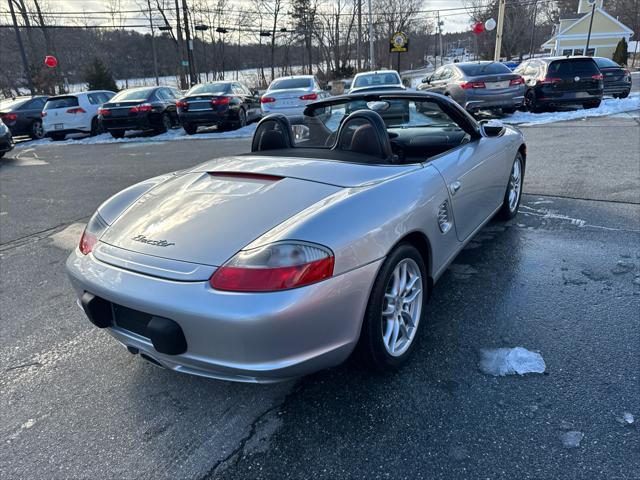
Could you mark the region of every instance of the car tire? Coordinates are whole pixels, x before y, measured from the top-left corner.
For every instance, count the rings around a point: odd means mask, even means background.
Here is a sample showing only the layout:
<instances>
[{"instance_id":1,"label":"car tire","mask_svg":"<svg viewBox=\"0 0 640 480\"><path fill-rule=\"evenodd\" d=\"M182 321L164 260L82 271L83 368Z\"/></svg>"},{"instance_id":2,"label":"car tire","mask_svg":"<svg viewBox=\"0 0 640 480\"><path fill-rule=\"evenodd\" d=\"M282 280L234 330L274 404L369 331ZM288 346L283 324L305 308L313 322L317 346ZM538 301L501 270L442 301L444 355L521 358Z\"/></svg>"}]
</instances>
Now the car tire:
<instances>
[{"instance_id":1,"label":"car tire","mask_svg":"<svg viewBox=\"0 0 640 480\"><path fill-rule=\"evenodd\" d=\"M525 170L524 158L521 152L518 152L514 161L509 177L508 183L502 205L496 216L496 219L506 221L512 219L517 215L521 201L522 195L522 188Z\"/></svg>"},{"instance_id":2,"label":"car tire","mask_svg":"<svg viewBox=\"0 0 640 480\"><path fill-rule=\"evenodd\" d=\"M100 121L97 117L94 117L91 122L90 136L95 136L100 134L104 132L103 131L102 125Z\"/></svg>"},{"instance_id":3,"label":"car tire","mask_svg":"<svg viewBox=\"0 0 640 480\"><path fill-rule=\"evenodd\" d=\"M247 125L247 116L245 110L241 107L238 113L238 120L231 125L233 127L230 129L238 129L242 128Z\"/></svg>"},{"instance_id":4,"label":"car tire","mask_svg":"<svg viewBox=\"0 0 640 480\"><path fill-rule=\"evenodd\" d=\"M583 103L583 108L586 109L592 109L597 108L600 106L601 102L601 100L599 100L595 101L587 102Z\"/></svg>"},{"instance_id":5,"label":"car tire","mask_svg":"<svg viewBox=\"0 0 640 480\"><path fill-rule=\"evenodd\" d=\"M402 243L391 251L382 265L374 282L364 318L357 350L361 362L368 367L381 372L388 372L397 370L407 361L418 342L421 326L425 323L428 286L425 262L420 253L412 244ZM404 284L404 292L397 292L398 288L402 289ZM412 282L412 287L407 290L407 285ZM411 302L404 302L412 297Z\"/></svg>"},{"instance_id":6,"label":"car tire","mask_svg":"<svg viewBox=\"0 0 640 480\"><path fill-rule=\"evenodd\" d=\"M154 128L155 133L160 134L168 132L173 126L172 123L171 119L168 113L163 113L160 120L160 124L155 130Z\"/></svg>"},{"instance_id":7,"label":"car tire","mask_svg":"<svg viewBox=\"0 0 640 480\"><path fill-rule=\"evenodd\" d=\"M539 113L543 112L544 108L540 104L538 101L534 91L529 89L525 96L525 103L527 110L533 113Z\"/></svg>"},{"instance_id":8,"label":"car tire","mask_svg":"<svg viewBox=\"0 0 640 480\"><path fill-rule=\"evenodd\" d=\"M125 137L125 132L127 131L122 130L112 131L110 130L109 132L113 138L120 139Z\"/></svg>"},{"instance_id":9,"label":"car tire","mask_svg":"<svg viewBox=\"0 0 640 480\"><path fill-rule=\"evenodd\" d=\"M43 127L42 122L41 120L36 120L32 123L31 127L30 138L34 139L35 140L42 139L44 136L44 131Z\"/></svg>"},{"instance_id":10,"label":"car tire","mask_svg":"<svg viewBox=\"0 0 640 480\"><path fill-rule=\"evenodd\" d=\"M52 133L51 132L50 137L52 140L53 141L61 141L65 139L66 138L66 134L56 133Z\"/></svg>"},{"instance_id":11,"label":"car tire","mask_svg":"<svg viewBox=\"0 0 640 480\"><path fill-rule=\"evenodd\" d=\"M629 96L630 92L630 90L628 90L624 92L620 94L619 94L618 98L623 99L627 98Z\"/></svg>"},{"instance_id":12,"label":"car tire","mask_svg":"<svg viewBox=\"0 0 640 480\"><path fill-rule=\"evenodd\" d=\"M190 124L183 124L183 128L188 135L194 135L197 131L198 127Z\"/></svg>"}]
</instances>

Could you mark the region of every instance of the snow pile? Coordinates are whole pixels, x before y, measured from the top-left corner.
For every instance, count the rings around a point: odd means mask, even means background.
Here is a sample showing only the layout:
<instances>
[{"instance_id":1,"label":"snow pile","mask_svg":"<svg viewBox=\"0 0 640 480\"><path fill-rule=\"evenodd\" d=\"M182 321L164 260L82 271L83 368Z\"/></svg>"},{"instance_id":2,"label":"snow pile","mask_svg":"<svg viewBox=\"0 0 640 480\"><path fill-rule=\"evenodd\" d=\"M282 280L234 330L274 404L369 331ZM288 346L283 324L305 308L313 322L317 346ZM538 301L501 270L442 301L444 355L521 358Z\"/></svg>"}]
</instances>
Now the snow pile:
<instances>
[{"instance_id":1,"label":"snow pile","mask_svg":"<svg viewBox=\"0 0 640 480\"><path fill-rule=\"evenodd\" d=\"M584 118L604 116L637 110L640 110L640 92L634 92L628 98L624 99L604 98L599 108L585 109L579 108L575 110L566 111L548 112L537 114L519 111L502 119L504 123L523 125L524 126L551 123L560 121L586 119Z\"/></svg>"},{"instance_id":2,"label":"snow pile","mask_svg":"<svg viewBox=\"0 0 640 480\"><path fill-rule=\"evenodd\" d=\"M481 357L479 365L480 369L483 373L495 376L502 376L516 374L523 375L527 373L544 373L546 366L542 357L539 353L533 352L521 347L513 348L481 349Z\"/></svg>"},{"instance_id":3,"label":"snow pile","mask_svg":"<svg viewBox=\"0 0 640 480\"><path fill-rule=\"evenodd\" d=\"M146 135L139 132L128 132L127 137L119 139L114 138L108 133L95 136L70 135L63 141L58 141L54 142L48 138L35 141L23 142L15 146L17 149L21 148L45 145L59 146L60 145L80 145L101 144L124 143L147 143L152 142L156 143L169 141L188 140L228 139L243 138L252 138L258 123L254 123L236 130L219 132L215 130L209 129L194 135L189 135L181 128L177 129L173 129L166 133L158 135Z\"/></svg>"}]
</instances>

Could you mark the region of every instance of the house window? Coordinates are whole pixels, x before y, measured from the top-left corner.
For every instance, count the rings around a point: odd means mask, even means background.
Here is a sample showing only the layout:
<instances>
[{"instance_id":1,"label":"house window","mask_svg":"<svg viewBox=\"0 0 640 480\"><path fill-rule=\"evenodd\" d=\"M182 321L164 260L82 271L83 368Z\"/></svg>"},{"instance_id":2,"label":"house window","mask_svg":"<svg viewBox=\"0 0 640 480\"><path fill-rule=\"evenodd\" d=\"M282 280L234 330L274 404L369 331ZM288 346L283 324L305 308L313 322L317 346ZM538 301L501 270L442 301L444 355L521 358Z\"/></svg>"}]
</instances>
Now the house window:
<instances>
[{"instance_id":1,"label":"house window","mask_svg":"<svg viewBox=\"0 0 640 480\"><path fill-rule=\"evenodd\" d=\"M587 51L586 55L589 56L595 56L595 48L588 48Z\"/></svg>"},{"instance_id":2,"label":"house window","mask_svg":"<svg viewBox=\"0 0 640 480\"><path fill-rule=\"evenodd\" d=\"M573 54L576 55L580 55L580 56L584 54L584 49L580 48L581 49L574 49Z\"/></svg>"},{"instance_id":3,"label":"house window","mask_svg":"<svg viewBox=\"0 0 640 480\"><path fill-rule=\"evenodd\" d=\"M572 55L572 49L564 49L562 52L562 56L568 56Z\"/></svg>"}]
</instances>

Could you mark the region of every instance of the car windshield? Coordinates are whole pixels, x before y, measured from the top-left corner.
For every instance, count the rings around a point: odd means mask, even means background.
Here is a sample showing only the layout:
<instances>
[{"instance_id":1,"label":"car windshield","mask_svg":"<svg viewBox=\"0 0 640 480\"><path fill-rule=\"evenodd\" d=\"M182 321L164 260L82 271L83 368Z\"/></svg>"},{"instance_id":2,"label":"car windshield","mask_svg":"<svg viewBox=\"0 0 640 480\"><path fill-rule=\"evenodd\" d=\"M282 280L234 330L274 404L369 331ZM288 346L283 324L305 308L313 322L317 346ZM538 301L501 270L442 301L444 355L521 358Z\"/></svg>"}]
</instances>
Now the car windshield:
<instances>
[{"instance_id":1,"label":"car windshield","mask_svg":"<svg viewBox=\"0 0 640 480\"><path fill-rule=\"evenodd\" d=\"M268 90L294 89L309 88L312 86L312 79L308 78L291 78L287 79L279 79L272 82Z\"/></svg>"},{"instance_id":2,"label":"car windshield","mask_svg":"<svg viewBox=\"0 0 640 480\"><path fill-rule=\"evenodd\" d=\"M353 86L354 88L378 86L381 85L401 85L401 82L398 76L393 72L386 73L375 73L359 75L354 79Z\"/></svg>"},{"instance_id":3,"label":"car windshield","mask_svg":"<svg viewBox=\"0 0 640 480\"><path fill-rule=\"evenodd\" d=\"M24 103L30 99L28 98L18 98L14 99L9 99L0 101L0 111L7 111L15 109L19 107Z\"/></svg>"},{"instance_id":4,"label":"car windshield","mask_svg":"<svg viewBox=\"0 0 640 480\"><path fill-rule=\"evenodd\" d=\"M500 74L511 73L511 70L505 65L501 63L495 62L491 62L487 63L478 63L462 64L458 64L457 67L462 70L465 75L473 77L473 76L490 75Z\"/></svg>"},{"instance_id":5,"label":"car windshield","mask_svg":"<svg viewBox=\"0 0 640 480\"><path fill-rule=\"evenodd\" d=\"M557 76L561 77L566 76L593 74L598 74L599 72L597 65L593 60L585 58L580 58L578 59L569 59L552 62L548 68L548 74L552 76Z\"/></svg>"},{"instance_id":6,"label":"car windshield","mask_svg":"<svg viewBox=\"0 0 640 480\"><path fill-rule=\"evenodd\" d=\"M66 108L75 107L79 105L78 98L75 96L59 96L61 97L56 97L48 99L43 110L47 110L61 108Z\"/></svg>"},{"instance_id":7,"label":"car windshield","mask_svg":"<svg viewBox=\"0 0 640 480\"><path fill-rule=\"evenodd\" d=\"M154 90L154 88L148 88L144 89L137 89L121 91L110 100L114 102L123 101L142 101L148 99L151 94Z\"/></svg>"},{"instance_id":8,"label":"car windshield","mask_svg":"<svg viewBox=\"0 0 640 480\"><path fill-rule=\"evenodd\" d=\"M230 91L230 83L212 83L210 84L201 84L193 86L187 93L187 96L203 94L214 94L212 95L220 94L224 94Z\"/></svg>"},{"instance_id":9,"label":"car windshield","mask_svg":"<svg viewBox=\"0 0 640 480\"><path fill-rule=\"evenodd\" d=\"M615 62L609 59L605 58L597 58L593 60L595 60L599 68L600 67L605 68L609 68L613 67L616 68L620 68L620 65L619 65Z\"/></svg>"},{"instance_id":10,"label":"car windshield","mask_svg":"<svg viewBox=\"0 0 640 480\"><path fill-rule=\"evenodd\" d=\"M324 107L318 107L305 110L304 116L292 120L295 146L300 147L331 148L332 140L346 117L359 110L371 110L379 114L392 137L403 131L419 132L422 136L431 129L439 129L446 128L461 131L457 123L432 100L419 101L411 99L401 99L393 98L387 99L383 98L369 101L364 99L350 100Z\"/></svg>"}]
</instances>

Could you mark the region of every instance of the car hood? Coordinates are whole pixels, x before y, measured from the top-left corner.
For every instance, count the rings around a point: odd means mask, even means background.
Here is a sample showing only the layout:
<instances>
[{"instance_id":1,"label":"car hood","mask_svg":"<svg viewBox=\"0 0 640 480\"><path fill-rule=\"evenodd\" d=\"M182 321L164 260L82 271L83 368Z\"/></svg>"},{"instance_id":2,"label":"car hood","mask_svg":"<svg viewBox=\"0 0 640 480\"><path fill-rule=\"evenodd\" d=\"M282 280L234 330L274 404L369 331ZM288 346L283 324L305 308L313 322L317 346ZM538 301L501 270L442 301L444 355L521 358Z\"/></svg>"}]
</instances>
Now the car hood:
<instances>
[{"instance_id":1,"label":"car hood","mask_svg":"<svg viewBox=\"0 0 640 480\"><path fill-rule=\"evenodd\" d=\"M304 209L338 192L347 186L357 186L381 181L410 170L400 167L350 166L360 174L342 172L343 185L330 184L331 177L323 164L330 163L336 173L342 165L338 162L326 162L303 159L296 159L266 162L266 158L236 157L205 163L189 172L178 175L157 186L136 200L107 230L99 241L112 246L150 256L205 265L220 266L255 239Z\"/></svg>"}]
</instances>

